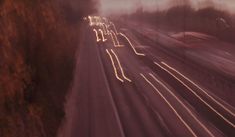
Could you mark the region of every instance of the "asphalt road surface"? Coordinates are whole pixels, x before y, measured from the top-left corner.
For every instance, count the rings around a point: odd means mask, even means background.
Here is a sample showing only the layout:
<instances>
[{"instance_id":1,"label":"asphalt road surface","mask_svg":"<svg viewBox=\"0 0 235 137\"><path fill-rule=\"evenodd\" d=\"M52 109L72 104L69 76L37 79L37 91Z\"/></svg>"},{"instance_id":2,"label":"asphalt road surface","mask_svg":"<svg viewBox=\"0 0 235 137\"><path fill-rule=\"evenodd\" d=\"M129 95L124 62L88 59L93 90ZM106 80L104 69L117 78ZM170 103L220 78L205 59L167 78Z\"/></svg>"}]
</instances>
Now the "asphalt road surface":
<instances>
[{"instance_id":1,"label":"asphalt road surface","mask_svg":"<svg viewBox=\"0 0 235 137\"><path fill-rule=\"evenodd\" d=\"M71 91L67 99L66 110L66 119L59 135L63 137L226 137L235 137L235 83L235 50L234 46L207 35L193 32L188 32L183 34L179 33L161 32L163 31L133 22L118 22L114 24L109 21L105 21L95 22L90 20L90 26L87 22L83 24L83 28L81 32L81 42L77 57L77 65L74 75L74 81L71 87Z\"/></svg>"}]
</instances>

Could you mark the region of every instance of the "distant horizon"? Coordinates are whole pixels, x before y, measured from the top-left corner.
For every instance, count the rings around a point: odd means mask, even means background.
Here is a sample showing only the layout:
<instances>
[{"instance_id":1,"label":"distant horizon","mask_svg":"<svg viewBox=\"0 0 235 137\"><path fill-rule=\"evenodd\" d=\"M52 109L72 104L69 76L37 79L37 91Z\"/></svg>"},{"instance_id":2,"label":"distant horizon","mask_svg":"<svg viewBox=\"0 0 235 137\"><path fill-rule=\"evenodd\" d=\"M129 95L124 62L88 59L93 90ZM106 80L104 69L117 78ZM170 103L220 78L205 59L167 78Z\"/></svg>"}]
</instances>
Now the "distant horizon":
<instances>
[{"instance_id":1,"label":"distant horizon","mask_svg":"<svg viewBox=\"0 0 235 137\"><path fill-rule=\"evenodd\" d=\"M113 15L111 14L117 15L130 14L134 13L139 9L143 9L143 11L149 12L162 11L167 10L172 7L184 5L188 5L192 7L193 9L197 10L208 7L213 7L219 10L224 10L230 13L235 13L235 1L233 0L220 1L220 0L171 0L117 0L119 1L111 0L98 0L98 4L97 6L99 14L104 15Z\"/></svg>"}]
</instances>

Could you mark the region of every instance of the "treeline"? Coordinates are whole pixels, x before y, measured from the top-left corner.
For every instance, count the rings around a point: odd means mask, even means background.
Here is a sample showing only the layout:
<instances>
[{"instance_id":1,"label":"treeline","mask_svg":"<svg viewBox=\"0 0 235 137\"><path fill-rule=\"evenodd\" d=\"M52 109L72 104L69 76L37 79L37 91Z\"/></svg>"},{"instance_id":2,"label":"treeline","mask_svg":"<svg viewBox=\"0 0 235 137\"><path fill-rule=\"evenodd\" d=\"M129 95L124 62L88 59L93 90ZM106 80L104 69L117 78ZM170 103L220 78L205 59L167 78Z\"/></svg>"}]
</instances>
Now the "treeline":
<instances>
[{"instance_id":1,"label":"treeline","mask_svg":"<svg viewBox=\"0 0 235 137\"><path fill-rule=\"evenodd\" d=\"M234 38L233 38L235 34L235 16L230 14L226 11L218 10L212 7L202 8L204 9L196 10L194 9L189 6L175 6L177 7L173 7L168 10L164 11L158 11L150 13L144 12L140 9L136 13L129 17L135 20L139 20L148 22L157 27L160 27L168 29L172 29L178 31L194 31L201 32L216 36L224 40L231 42L235 42Z\"/></svg>"},{"instance_id":2,"label":"treeline","mask_svg":"<svg viewBox=\"0 0 235 137\"><path fill-rule=\"evenodd\" d=\"M84 1L70 0L0 0L0 137L29 137L40 136L55 137L57 130L64 115L63 108L66 92L68 89L72 78L75 60L75 53L79 45L79 29L82 17L94 11L93 3L89 0Z\"/></svg>"}]
</instances>

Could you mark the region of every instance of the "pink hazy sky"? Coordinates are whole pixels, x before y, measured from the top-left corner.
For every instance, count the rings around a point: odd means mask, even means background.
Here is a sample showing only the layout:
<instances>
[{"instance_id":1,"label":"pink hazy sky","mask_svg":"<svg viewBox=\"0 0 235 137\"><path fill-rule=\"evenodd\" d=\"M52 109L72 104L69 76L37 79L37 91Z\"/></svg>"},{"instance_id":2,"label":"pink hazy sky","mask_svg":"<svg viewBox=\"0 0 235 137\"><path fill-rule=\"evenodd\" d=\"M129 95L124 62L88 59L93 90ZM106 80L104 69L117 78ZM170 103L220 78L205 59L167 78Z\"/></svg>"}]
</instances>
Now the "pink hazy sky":
<instances>
[{"instance_id":1,"label":"pink hazy sky","mask_svg":"<svg viewBox=\"0 0 235 137\"><path fill-rule=\"evenodd\" d=\"M230 12L235 12L235 0L98 0L99 2L98 7L99 13L103 15L118 14L129 14L134 12L139 8L143 8L144 11L148 11L149 12L157 10L164 10L176 5L181 5L187 1L193 8L198 9L209 6L213 6L212 5L217 8L227 10Z\"/></svg>"}]
</instances>

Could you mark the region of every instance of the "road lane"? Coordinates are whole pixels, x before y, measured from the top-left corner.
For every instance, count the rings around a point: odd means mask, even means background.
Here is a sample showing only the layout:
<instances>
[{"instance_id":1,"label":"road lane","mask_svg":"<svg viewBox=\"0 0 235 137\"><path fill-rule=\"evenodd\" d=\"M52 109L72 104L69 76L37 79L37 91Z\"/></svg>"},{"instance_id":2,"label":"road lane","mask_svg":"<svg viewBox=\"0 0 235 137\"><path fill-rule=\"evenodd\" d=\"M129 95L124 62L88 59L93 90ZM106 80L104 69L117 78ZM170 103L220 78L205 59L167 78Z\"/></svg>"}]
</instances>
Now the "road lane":
<instances>
[{"instance_id":1,"label":"road lane","mask_svg":"<svg viewBox=\"0 0 235 137\"><path fill-rule=\"evenodd\" d=\"M143 98L140 94L137 94L139 89L136 88L134 83L135 80L130 77L131 78L133 82L130 82L126 80L125 82L121 82L117 80L113 71L107 54L105 54L105 48L107 48L103 45L100 50L101 54L102 54L102 58L105 70L111 89L121 120L123 126L125 130L125 135L128 136L132 137L133 136L137 137L150 136L148 137L155 136L170 136L169 133L165 133L165 129L163 130L157 119L152 115L154 115L149 108ZM124 66L123 70L129 75L128 70L127 72Z\"/></svg>"},{"instance_id":2,"label":"road lane","mask_svg":"<svg viewBox=\"0 0 235 137\"><path fill-rule=\"evenodd\" d=\"M190 109L190 108L185 105L182 100L184 99L181 99L174 94L168 87L165 83L164 85L163 82L162 82L152 74L150 72L149 75L163 87L179 102L183 107L193 118L194 120L195 118L196 123L197 121L199 125L200 123L200 125L211 137L215 137L215 135L201 122L197 117Z\"/></svg>"},{"instance_id":3,"label":"road lane","mask_svg":"<svg viewBox=\"0 0 235 137\"><path fill-rule=\"evenodd\" d=\"M164 37L164 44L168 43L167 47L162 46L163 39L151 40L154 36L135 31L128 24L124 32L120 32L120 28L116 26L113 22L107 21L103 22L99 17L96 17L96 21L92 21L92 17L90 17L90 27L84 27L83 33L83 41L78 61L70 98L67 104L68 108L66 112L67 119L64 126L64 135L71 137L75 136L114 137L170 137L174 136L179 137L185 136L190 137L222 137L226 136L231 137L235 136L234 119L234 106L229 104L227 99L224 104L224 98L217 97L217 94L210 94L210 90L206 85L206 89L193 79L186 74L179 73L178 69L171 69L182 64L189 70L193 69L191 64L190 59L184 60L187 56L185 56L185 45L178 47L182 42ZM200 70L207 69L201 66Z\"/></svg>"},{"instance_id":4,"label":"road lane","mask_svg":"<svg viewBox=\"0 0 235 137\"><path fill-rule=\"evenodd\" d=\"M212 114L213 112L208 114L208 112L203 112L203 115L207 115L206 117L212 121L214 123L221 129L229 135L234 134L234 123L233 125L234 120L234 116L229 116L229 120L228 121L227 116L228 114L226 112L222 111L222 116L219 112L219 119L217 116L213 116L215 114ZM165 56L167 55L164 55L160 57L155 57L155 55L160 55L158 54L157 53L161 52L161 47L156 54L152 52L154 50L149 49L145 49L145 53L147 51L149 59L150 58L150 66L152 66L152 62L151 61L158 60L162 60L170 58ZM189 100L193 106L198 106L198 101L193 103L192 102L191 97ZM216 111L210 105L206 105L215 112L217 112L218 106L216 106ZM183 95L186 93L182 93L182 94L185 98L189 98L189 95ZM202 110L202 108L198 107L198 111L201 112ZM206 100L211 102L209 103L212 104L215 103L210 100ZM184 64L187 66L188 63L184 61ZM171 59L171 62L174 62L174 59ZM176 89L179 89L179 87L175 86ZM206 107L204 111L207 111L208 107L207 109ZM174 85L173 82L169 82ZM232 111L234 109L230 107ZM156 42L155 46L158 45ZM215 118L218 120L216 120L212 119ZM152 54L154 54L154 56L151 55ZM142 41L144 40L142 39L141 39ZM159 54L162 55L162 53ZM224 117L225 115L226 117L226 118ZM158 72L161 73L163 72ZM165 77L167 76L162 76ZM189 91L184 91L187 92ZM222 118L223 120L220 119ZM168 75L167 77L169 77ZM214 117L212 118L210 117ZM149 55L150 53L150 56ZM182 82L181 83L182 85Z\"/></svg>"},{"instance_id":5,"label":"road lane","mask_svg":"<svg viewBox=\"0 0 235 137\"><path fill-rule=\"evenodd\" d=\"M186 76L175 69L164 62L162 62L160 63L167 67L174 72L179 75L179 76L178 75L178 79L179 77L180 76L183 78L191 84L197 88L202 92L203 92L203 95L208 97L209 98L216 104L220 107L230 115L233 117L235 117L235 112L234 108L225 102L221 101L223 100L218 97L214 97L212 96L216 96L211 93L209 92L208 94L208 91L206 91L201 87L197 84L191 80ZM211 94L213 95L210 95ZM218 99L215 99L216 98Z\"/></svg>"},{"instance_id":6,"label":"road lane","mask_svg":"<svg viewBox=\"0 0 235 137\"><path fill-rule=\"evenodd\" d=\"M89 29L85 24L81 40L81 46L79 51L75 75L74 76L74 80L70 94L67 99L68 99L66 110L66 117L63 128L60 134L61 137L75 137L79 136L86 137L90 136L95 137L125 137L124 133L113 99L104 71L102 67L97 45L95 35L93 35L92 29Z\"/></svg>"},{"instance_id":7,"label":"road lane","mask_svg":"<svg viewBox=\"0 0 235 137\"><path fill-rule=\"evenodd\" d=\"M139 73L137 72L152 72L150 68L143 63L141 63L141 61L137 58L136 57L135 55L134 57L134 53L132 57L129 55L132 55L131 52L124 49L118 49L119 52L117 52L121 54L120 55L122 62L124 62L124 63L129 70L129 73L130 71L131 75L135 75ZM153 99L151 100L155 100L157 98L151 94L149 97ZM152 91L148 89L146 89L142 90L146 93L148 92L152 92ZM142 88L146 86L145 84L143 87L142 85ZM135 63L135 62L139 62L140 63ZM144 81L140 82L143 83L143 82ZM135 83L137 82L136 80ZM161 111L163 110L158 110ZM154 104L153 102L152 104Z\"/></svg>"},{"instance_id":8,"label":"road lane","mask_svg":"<svg viewBox=\"0 0 235 137\"><path fill-rule=\"evenodd\" d=\"M126 25L132 27L127 30L133 30L130 35L135 35L140 43L151 46L153 48L151 53L160 58L165 59L163 61L169 62L169 63L174 65L174 67L178 68L186 73L194 79L198 81L202 85L212 91L215 95L220 97L228 103L234 107L235 107L235 101L233 96L235 96L235 92L233 92L235 88L235 76L229 75L224 71L220 71L223 69L213 65L219 63L214 57L213 59L208 55L212 54L216 54L213 52L218 51L224 52L229 51L234 51L234 46L230 44L226 44L218 40L212 43L213 45L208 44L209 45L205 46L206 44L194 43L198 45L203 45L203 47L197 48L187 48L194 44L188 45L181 42L176 43L172 44L172 41L176 41L176 39L173 39L169 36L162 33L162 34L156 30L151 30L151 34L148 28L135 29L136 26L132 25ZM227 64L219 66L230 66L229 70L231 70L231 64ZM230 62L233 58L230 54ZM212 59L210 63L208 59ZM167 43L169 39L171 42ZM209 43L206 40L205 43ZM196 56L202 56L200 58ZM155 49L155 52L152 51ZM205 58L201 60L201 58Z\"/></svg>"}]
</instances>

